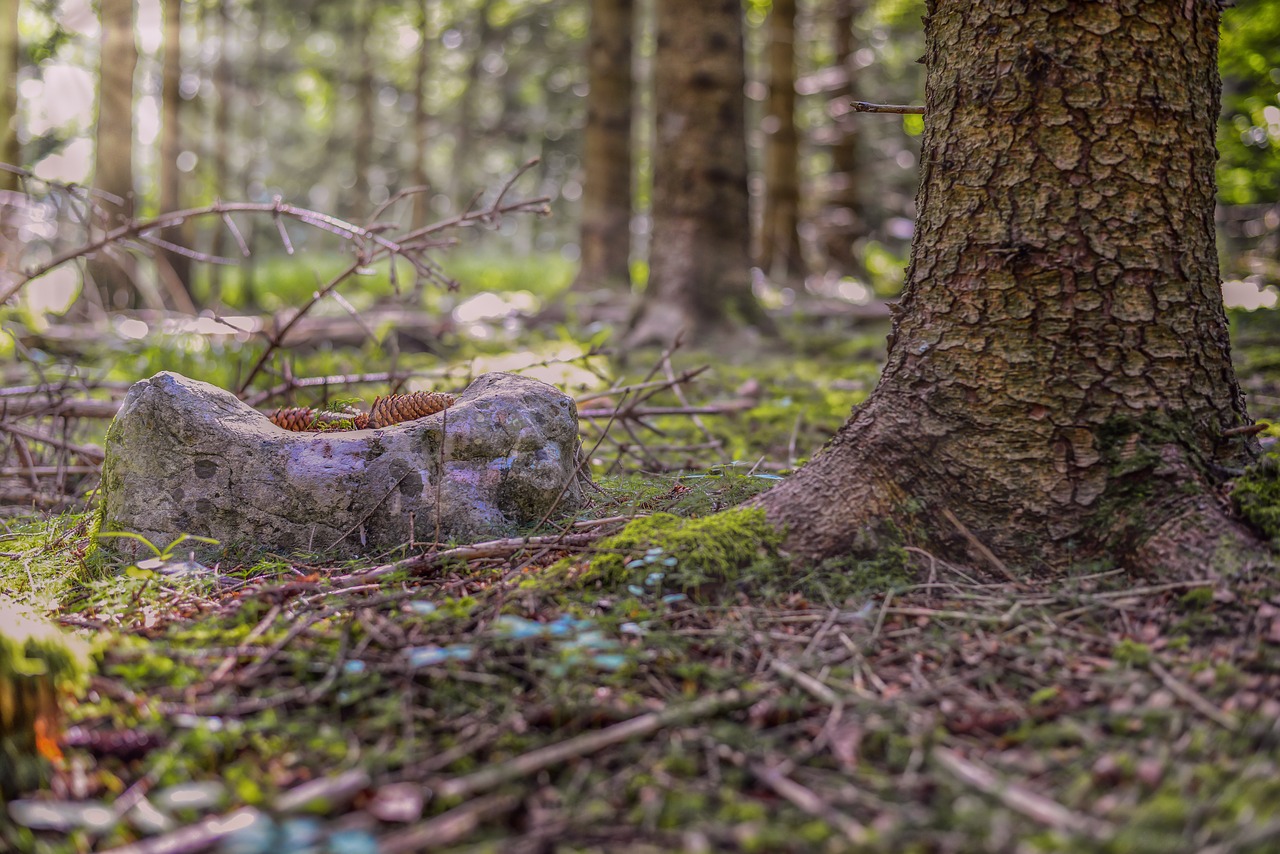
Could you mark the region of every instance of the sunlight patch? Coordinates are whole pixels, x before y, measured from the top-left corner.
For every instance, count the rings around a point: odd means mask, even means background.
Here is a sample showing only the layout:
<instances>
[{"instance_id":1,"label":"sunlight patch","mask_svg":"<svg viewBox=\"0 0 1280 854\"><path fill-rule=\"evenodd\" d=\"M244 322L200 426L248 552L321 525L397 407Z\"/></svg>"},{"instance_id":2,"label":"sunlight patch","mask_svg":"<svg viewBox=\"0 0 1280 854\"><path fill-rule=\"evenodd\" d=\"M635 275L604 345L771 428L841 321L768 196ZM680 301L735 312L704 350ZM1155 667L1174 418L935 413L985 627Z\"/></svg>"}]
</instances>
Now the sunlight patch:
<instances>
[{"instance_id":1,"label":"sunlight patch","mask_svg":"<svg viewBox=\"0 0 1280 854\"><path fill-rule=\"evenodd\" d=\"M1258 277L1249 277L1248 279L1227 281L1222 285L1224 302L1226 308L1240 308L1251 311L1261 308L1271 309L1276 307L1280 294L1275 287L1261 284Z\"/></svg>"}]
</instances>

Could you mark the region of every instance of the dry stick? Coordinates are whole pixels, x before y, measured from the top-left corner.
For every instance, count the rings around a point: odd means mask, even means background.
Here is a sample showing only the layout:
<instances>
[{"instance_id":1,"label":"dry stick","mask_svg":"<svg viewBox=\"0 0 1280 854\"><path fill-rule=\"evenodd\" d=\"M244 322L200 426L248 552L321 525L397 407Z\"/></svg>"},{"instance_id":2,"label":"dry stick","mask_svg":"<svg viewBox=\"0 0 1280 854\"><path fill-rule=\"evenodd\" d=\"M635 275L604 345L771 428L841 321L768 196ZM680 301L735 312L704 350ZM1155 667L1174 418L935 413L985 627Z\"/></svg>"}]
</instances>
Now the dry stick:
<instances>
[{"instance_id":1,"label":"dry stick","mask_svg":"<svg viewBox=\"0 0 1280 854\"><path fill-rule=\"evenodd\" d=\"M574 472L564 483L552 504L533 530L536 530L546 524L556 509L571 485L579 481L583 468L587 465L612 425L614 418L611 416L602 433L590 452L586 454L579 454L579 458L576 462Z\"/></svg>"},{"instance_id":2,"label":"dry stick","mask_svg":"<svg viewBox=\"0 0 1280 854\"><path fill-rule=\"evenodd\" d=\"M587 547L603 534L592 531L584 533L500 539L458 547L430 554L417 555L365 571L331 578L331 584L344 587L360 584L399 571L421 571L441 564L452 559L468 560L491 557L505 557L531 547L547 546L566 549Z\"/></svg>"},{"instance_id":3,"label":"dry stick","mask_svg":"<svg viewBox=\"0 0 1280 854\"><path fill-rule=\"evenodd\" d=\"M514 810L520 804L520 799L511 795L489 795L464 804L411 828L391 834L378 841L378 854L405 854L435 849L457 842L473 833L483 822Z\"/></svg>"},{"instance_id":4,"label":"dry stick","mask_svg":"<svg viewBox=\"0 0 1280 854\"><path fill-rule=\"evenodd\" d=\"M0 404L0 415L7 417L39 417L50 416L70 418L112 419L119 412L120 400L72 399L53 401L42 398Z\"/></svg>"},{"instance_id":5,"label":"dry stick","mask_svg":"<svg viewBox=\"0 0 1280 854\"><path fill-rule=\"evenodd\" d=\"M268 336L268 345L242 381L237 392L237 396L243 396L251 382L263 368L297 322L327 294L365 265L358 259L344 270L332 278L321 288L313 293L311 299L298 310L279 330Z\"/></svg>"},{"instance_id":6,"label":"dry stick","mask_svg":"<svg viewBox=\"0 0 1280 854\"><path fill-rule=\"evenodd\" d=\"M274 622L279 615L282 609L280 605L272 605L267 614L241 641L238 647L246 647L263 634ZM212 682L220 682L235 665L239 655L239 651L233 650L224 659L208 678Z\"/></svg>"},{"instance_id":7,"label":"dry stick","mask_svg":"<svg viewBox=\"0 0 1280 854\"><path fill-rule=\"evenodd\" d=\"M816 699L829 705L835 705L840 702L839 698L832 689L815 677L810 675L779 659L772 659L769 663L771 668L780 674L789 679Z\"/></svg>"},{"instance_id":8,"label":"dry stick","mask_svg":"<svg viewBox=\"0 0 1280 854\"><path fill-rule=\"evenodd\" d=\"M998 799L1009 809L1056 830L1087 836L1094 839L1108 838L1115 832L1108 823L1075 812L1053 800L1015 784L1001 781L993 770L982 764L964 758L954 751L939 745L932 748L931 755L936 762L962 782Z\"/></svg>"},{"instance_id":9,"label":"dry stick","mask_svg":"<svg viewBox=\"0 0 1280 854\"><path fill-rule=\"evenodd\" d=\"M975 550L979 552L996 570L1008 580L1015 583L1019 583L1019 578L1010 572L1006 565L961 522L950 509L944 507L941 511L943 515L957 530Z\"/></svg>"},{"instance_id":10,"label":"dry stick","mask_svg":"<svg viewBox=\"0 0 1280 854\"><path fill-rule=\"evenodd\" d=\"M258 810L245 806L223 816L212 816L194 824L163 835L113 849L114 854L189 854L209 849L222 840L264 819ZM354 770L333 777L310 781L285 792L275 800L274 808L282 812L294 811L309 803L321 801L333 804L346 803L361 791L369 787L371 781L365 772Z\"/></svg>"},{"instance_id":11,"label":"dry stick","mask_svg":"<svg viewBox=\"0 0 1280 854\"><path fill-rule=\"evenodd\" d=\"M297 207L277 201L272 203L229 203L216 202L212 205L167 213L145 220L131 220L123 225L106 231L97 239L68 250L33 268L21 277L6 291L0 295L0 304L4 303L30 281L69 261L88 255L119 241L182 224L185 220L211 215L223 216L232 212L269 213L276 217L285 216L296 219L309 225L341 235L348 235L368 239L399 255L403 250L399 244L371 233L360 227L320 212Z\"/></svg>"},{"instance_id":12,"label":"dry stick","mask_svg":"<svg viewBox=\"0 0 1280 854\"><path fill-rule=\"evenodd\" d=\"M294 390L319 386L370 384L381 384L398 382L415 374L398 374L384 371L370 373L326 376L296 379L280 384L249 397L243 398L246 404L253 407L259 406L269 400Z\"/></svg>"},{"instance_id":13,"label":"dry stick","mask_svg":"<svg viewBox=\"0 0 1280 854\"><path fill-rule=\"evenodd\" d=\"M723 743L716 742L716 753L741 768L745 769L758 780L801 811L821 819L838 830L854 845L865 843L868 831L861 824L838 810L811 790L791 779L778 767L770 768L762 763L749 760L745 754Z\"/></svg>"},{"instance_id":14,"label":"dry stick","mask_svg":"<svg viewBox=\"0 0 1280 854\"><path fill-rule=\"evenodd\" d=\"M1240 725L1235 718L1216 707L1200 694L1176 678L1161 664L1153 659L1148 665L1152 672L1158 677L1168 690L1181 699L1202 715L1231 732L1238 731Z\"/></svg>"},{"instance_id":15,"label":"dry stick","mask_svg":"<svg viewBox=\"0 0 1280 854\"><path fill-rule=\"evenodd\" d=\"M742 708L756 701L763 692L731 690L678 707L669 707L659 712L650 712L597 731L582 734L562 742L537 749L463 777L450 779L431 787L435 795L442 798L464 797L491 789L510 781L525 778L558 764L591 755L605 748L646 735L671 726L688 724L695 720Z\"/></svg>"},{"instance_id":16,"label":"dry stick","mask_svg":"<svg viewBox=\"0 0 1280 854\"><path fill-rule=\"evenodd\" d=\"M74 444L23 426L0 420L0 432L7 432L43 443L51 447L70 451L79 455L91 463L101 463L105 458L104 452L95 446Z\"/></svg>"},{"instance_id":17,"label":"dry stick","mask_svg":"<svg viewBox=\"0 0 1280 854\"><path fill-rule=\"evenodd\" d=\"M668 415L687 415L694 416L706 414L727 414L749 410L757 405L754 401L746 399L727 401L723 403L698 406L650 407L620 407L613 409L588 409L578 413L581 418L615 416L621 419L637 420L644 417Z\"/></svg>"},{"instance_id":18,"label":"dry stick","mask_svg":"<svg viewBox=\"0 0 1280 854\"><path fill-rule=\"evenodd\" d=\"M864 113L883 113L917 115L925 115L925 106L907 105L879 104L855 100L846 102L843 106L847 109L843 112Z\"/></svg>"}]
</instances>

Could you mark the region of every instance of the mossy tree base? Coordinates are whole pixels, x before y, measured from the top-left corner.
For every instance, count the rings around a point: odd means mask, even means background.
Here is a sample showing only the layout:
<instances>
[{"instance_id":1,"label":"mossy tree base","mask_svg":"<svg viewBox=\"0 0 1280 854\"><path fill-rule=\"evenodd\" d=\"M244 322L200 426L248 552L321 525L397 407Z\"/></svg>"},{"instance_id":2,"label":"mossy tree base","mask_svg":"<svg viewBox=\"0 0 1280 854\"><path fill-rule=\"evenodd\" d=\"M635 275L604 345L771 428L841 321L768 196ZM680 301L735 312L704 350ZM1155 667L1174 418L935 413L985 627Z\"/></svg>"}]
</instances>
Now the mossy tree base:
<instances>
[{"instance_id":1,"label":"mossy tree base","mask_svg":"<svg viewBox=\"0 0 1280 854\"><path fill-rule=\"evenodd\" d=\"M1245 466L1253 449L1247 439L1225 437L1250 422L1232 367L1214 243L1214 135L1220 86L1216 68L1217 5L1209 3L1079 4L934 0L926 20L926 130L913 255L880 386L818 457L795 477L758 501L789 533L789 547L813 556L841 555L882 520L898 521L914 543L946 553L974 550L986 564L1026 571L1102 558L1154 573L1224 568L1262 558L1261 543L1231 515L1222 488L1227 473Z\"/></svg>"}]
</instances>

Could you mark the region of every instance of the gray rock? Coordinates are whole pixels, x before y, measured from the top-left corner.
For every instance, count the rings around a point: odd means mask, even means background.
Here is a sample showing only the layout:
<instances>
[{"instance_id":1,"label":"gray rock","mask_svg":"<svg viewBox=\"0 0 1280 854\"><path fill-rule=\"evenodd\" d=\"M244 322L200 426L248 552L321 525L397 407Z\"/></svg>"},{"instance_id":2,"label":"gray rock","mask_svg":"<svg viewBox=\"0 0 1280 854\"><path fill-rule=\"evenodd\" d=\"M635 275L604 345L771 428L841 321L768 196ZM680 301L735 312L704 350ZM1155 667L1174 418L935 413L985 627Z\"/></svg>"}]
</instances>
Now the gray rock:
<instances>
[{"instance_id":1,"label":"gray rock","mask_svg":"<svg viewBox=\"0 0 1280 854\"><path fill-rule=\"evenodd\" d=\"M582 502L577 415L573 400L550 385L514 374L494 373L477 378L446 411L386 428L322 433L285 431L224 390L167 371L133 385L107 434L100 530L138 533L161 549L183 534L214 538L221 544L215 549L188 541L179 548L203 554L265 550L281 553L377 554L415 540L471 541L515 534L518 526L578 508ZM131 556L150 555L143 544L131 538L106 538L106 547Z\"/></svg>"}]
</instances>

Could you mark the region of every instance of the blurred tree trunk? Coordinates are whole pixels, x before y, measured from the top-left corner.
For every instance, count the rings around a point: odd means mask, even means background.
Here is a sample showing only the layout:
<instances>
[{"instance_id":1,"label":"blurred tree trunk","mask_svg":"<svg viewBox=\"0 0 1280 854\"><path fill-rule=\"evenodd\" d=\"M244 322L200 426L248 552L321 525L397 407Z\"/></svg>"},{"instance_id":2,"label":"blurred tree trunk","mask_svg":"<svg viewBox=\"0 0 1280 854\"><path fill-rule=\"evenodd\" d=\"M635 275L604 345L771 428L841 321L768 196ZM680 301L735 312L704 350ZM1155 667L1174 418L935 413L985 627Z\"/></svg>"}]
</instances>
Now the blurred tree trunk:
<instances>
[{"instance_id":1,"label":"blurred tree trunk","mask_svg":"<svg viewBox=\"0 0 1280 854\"><path fill-rule=\"evenodd\" d=\"M823 242L828 264L841 273L863 273L862 265L856 260L853 243L862 235L864 227L859 188L858 169L857 114L838 122L835 129L837 136L830 149L832 160L831 188L825 201ZM835 5L833 25L834 29L833 49L836 61L844 71L844 83L831 95L834 101L849 100L854 94L853 80L855 71L853 25L862 0L834 0Z\"/></svg>"},{"instance_id":2,"label":"blurred tree trunk","mask_svg":"<svg viewBox=\"0 0 1280 854\"><path fill-rule=\"evenodd\" d=\"M182 174L176 166L182 147L181 128L182 99L180 93L181 67L181 20L182 0L164 0L164 29L162 83L162 128L159 176L159 206L162 213L182 208ZM182 286L190 293L190 257L167 250L162 256ZM189 246L189 239L183 226L175 226L164 230L161 237L167 242L182 246Z\"/></svg>"},{"instance_id":3,"label":"blurred tree trunk","mask_svg":"<svg viewBox=\"0 0 1280 854\"><path fill-rule=\"evenodd\" d=\"M430 77L431 59L429 27L430 23L430 10L434 0L421 0L419 11L419 48L414 86L414 102L413 129L415 141L411 183L415 186L429 186L429 177L427 171L427 152L430 146L430 118L427 108L427 89ZM415 195L413 201L413 213L411 227L415 229L425 226L429 222L431 193L422 192ZM415 293L421 295L421 288L415 288Z\"/></svg>"},{"instance_id":4,"label":"blurred tree trunk","mask_svg":"<svg viewBox=\"0 0 1280 854\"><path fill-rule=\"evenodd\" d=\"M351 37L355 44L356 62L354 85L356 94L357 117L352 149L354 183L346 209L346 215L358 221L371 212L369 173L372 163L376 123L373 60L369 43L373 5L365 0L354 5Z\"/></svg>"},{"instance_id":5,"label":"blurred tree trunk","mask_svg":"<svg viewBox=\"0 0 1280 854\"><path fill-rule=\"evenodd\" d=\"M927 117L912 258L883 376L874 392L812 463L758 500L788 535L788 549L816 558L864 554L894 540L1017 574L1102 558L1137 571L1199 576L1265 559L1259 542L1224 510L1222 479L1256 453L1256 443L1223 432L1250 423L1233 371L1214 243L1214 140L1220 98L1216 56L1219 10L1216 3L1071 4L1065 13L1058 0L932 0L926 21Z\"/></svg>"},{"instance_id":6,"label":"blurred tree trunk","mask_svg":"<svg viewBox=\"0 0 1280 854\"><path fill-rule=\"evenodd\" d=\"M211 136L212 183L215 197L225 198L231 185L230 145L234 80L230 52L234 38L230 10L231 0L217 0L216 10L218 54L214 69L213 86L215 94L215 103ZM224 224L218 222L213 224L210 253L216 257L226 257L231 241ZM221 303L223 265L209 264L208 269L210 286L209 301L215 305Z\"/></svg>"},{"instance_id":7,"label":"blurred tree trunk","mask_svg":"<svg viewBox=\"0 0 1280 854\"><path fill-rule=\"evenodd\" d=\"M108 202L100 203L112 216L115 224L132 216L134 211L133 140L133 87L137 56L134 28L133 0L100 0L101 38L99 92L93 187L118 198L122 202L118 207ZM125 268L131 264L121 249L115 252L101 251L87 262L87 269L108 307L137 307L141 294Z\"/></svg>"},{"instance_id":8,"label":"blurred tree trunk","mask_svg":"<svg viewBox=\"0 0 1280 854\"><path fill-rule=\"evenodd\" d=\"M0 16L0 162L21 166L21 152L18 138L17 93L17 77L20 64L20 43L18 33L18 3L14 0L9 0ZM12 173L0 171L0 190L16 190L20 185L18 177Z\"/></svg>"},{"instance_id":9,"label":"blurred tree trunk","mask_svg":"<svg viewBox=\"0 0 1280 854\"><path fill-rule=\"evenodd\" d=\"M738 332L748 326L771 332L771 322L752 294L744 107L744 70L743 11L739 0L706 0L694 4L679 0L656 0L656 53L654 59L654 100L657 113L653 156L652 235L649 282L625 340L628 346L669 341L682 329L694 340Z\"/></svg>"},{"instance_id":10,"label":"blurred tree trunk","mask_svg":"<svg viewBox=\"0 0 1280 854\"><path fill-rule=\"evenodd\" d=\"M483 69L483 61L494 32L490 14L495 0L485 0L474 14L476 37L476 45L465 75L465 87L458 102L453 161L451 194L462 206L466 204L474 190L468 188L471 180L470 167L476 160L475 141L476 108Z\"/></svg>"},{"instance_id":11,"label":"blurred tree trunk","mask_svg":"<svg viewBox=\"0 0 1280 854\"><path fill-rule=\"evenodd\" d=\"M795 117L796 100L795 39L796 0L773 0L768 22L768 54L769 92L766 111L762 124L765 137L765 161L764 165L765 195L760 238L759 264L765 273L782 281L803 277L805 271L798 231L799 185L799 151Z\"/></svg>"},{"instance_id":12,"label":"blurred tree trunk","mask_svg":"<svg viewBox=\"0 0 1280 854\"><path fill-rule=\"evenodd\" d=\"M589 89L587 99L587 120L584 136L584 179L581 230L581 265L572 289L582 291L630 289L630 227L632 212L632 50L634 19L634 0L592 0L588 60Z\"/></svg>"},{"instance_id":13,"label":"blurred tree trunk","mask_svg":"<svg viewBox=\"0 0 1280 854\"><path fill-rule=\"evenodd\" d=\"M253 33L253 50L250 65L250 77L254 80L267 80L273 72L265 37L269 30L269 0L245 0L243 12L248 22L245 29ZM258 87L252 91L254 109L246 110L242 118L243 137L252 152L252 157L258 161L268 159L267 144L263 139L269 93ZM256 252L240 259L240 288L238 305L246 310L258 307L257 290L257 278L261 271L262 256ZM259 235L265 229L261 216L249 219L245 238L250 246L261 245ZM242 177L245 198L253 198L256 175L253 169L244 169ZM273 224L265 226L272 233L269 239L279 240Z\"/></svg>"}]
</instances>

